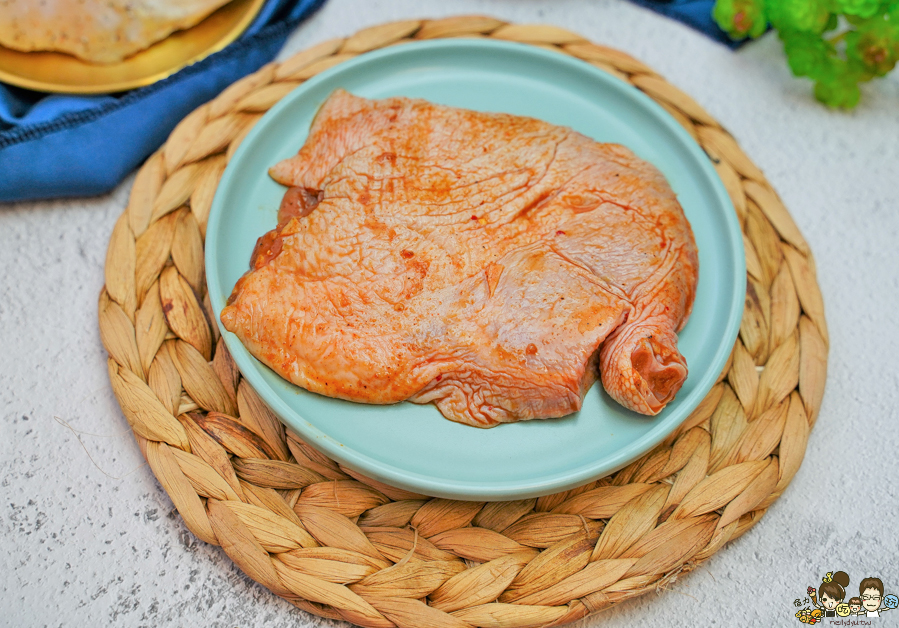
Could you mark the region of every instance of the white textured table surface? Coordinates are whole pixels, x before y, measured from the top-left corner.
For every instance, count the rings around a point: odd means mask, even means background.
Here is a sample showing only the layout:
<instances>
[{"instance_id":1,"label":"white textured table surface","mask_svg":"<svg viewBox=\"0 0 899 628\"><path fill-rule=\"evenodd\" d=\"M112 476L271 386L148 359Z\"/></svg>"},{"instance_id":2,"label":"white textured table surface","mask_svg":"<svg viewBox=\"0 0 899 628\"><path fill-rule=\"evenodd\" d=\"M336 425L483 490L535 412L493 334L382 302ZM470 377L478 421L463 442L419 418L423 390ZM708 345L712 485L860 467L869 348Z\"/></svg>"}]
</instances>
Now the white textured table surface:
<instances>
[{"instance_id":1,"label":"white textured table surface","mask_svg":"<svg viewBox=\"0 0 899 628\"><path fill-rule=\"evenodd\" d=\"M581 626L795 625L793 603L828 570L848 571L850 596L863 576L880 576L889 592L899 591L899 455L899 327L899 75L865 86L863 103L852 113L832 112L810 99L808 83L791 78L777 38L770 35L734 53L679 24L619 0L539 2L535 0L331 0L287 42L282 58L309 45L377 23L404 18L483 12L512 21L554 23L638 57L692 96L731 131L781 195L815 253L826 306L831 341L827 387L820 418L810 437L805 462L786 492L751 531L661 593L643 596L574 625ZM301 613L245 577L219 549L195 540L144 463L111 391L97 325L96 306L109 234L128 197L133 175L107 197L0 205L0 446L0 626L346 626ZM876 622L895 626L892 612Z\"/></svg>"}]
</instances>

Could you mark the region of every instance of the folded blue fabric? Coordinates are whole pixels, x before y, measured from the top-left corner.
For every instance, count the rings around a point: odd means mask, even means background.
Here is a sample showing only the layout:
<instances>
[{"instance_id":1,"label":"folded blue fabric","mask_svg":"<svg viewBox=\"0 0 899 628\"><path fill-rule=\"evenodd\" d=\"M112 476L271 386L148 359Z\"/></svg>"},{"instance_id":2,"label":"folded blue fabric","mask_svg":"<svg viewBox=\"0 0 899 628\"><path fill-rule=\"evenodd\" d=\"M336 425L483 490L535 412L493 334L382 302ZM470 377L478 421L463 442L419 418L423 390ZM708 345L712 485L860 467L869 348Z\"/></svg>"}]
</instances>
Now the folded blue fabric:
<instances>
[{"instance_id":1,"label":"folded blue fabric","mask_svg":"<svg viewBox=\"0 0 899 628\"><path fill-rule=\"evenodd\" d=\"M654 10L670 18L676 19L707 35L716 41L732 48L738 48L744 42L735 42L712 20L712 11L716 0L630 0L639 5Z\"/></svg>"},{"instance_id":2,"label":"folded blue fabric","mask_svg":"<svg viewBox=\"0 0 899 628\"><path fill-rule=\"evenodd\" d=\"M109 191L163 143L175 125L193 109L212 98L233 82L257 69L274 58L288 36L298 24L323 4L325 0L268 0L251 25L238 40L222 50L150 86L114 95L91 96L49 95L0 84L0 201L95 195Z\"/></svg>"}]
</instances>

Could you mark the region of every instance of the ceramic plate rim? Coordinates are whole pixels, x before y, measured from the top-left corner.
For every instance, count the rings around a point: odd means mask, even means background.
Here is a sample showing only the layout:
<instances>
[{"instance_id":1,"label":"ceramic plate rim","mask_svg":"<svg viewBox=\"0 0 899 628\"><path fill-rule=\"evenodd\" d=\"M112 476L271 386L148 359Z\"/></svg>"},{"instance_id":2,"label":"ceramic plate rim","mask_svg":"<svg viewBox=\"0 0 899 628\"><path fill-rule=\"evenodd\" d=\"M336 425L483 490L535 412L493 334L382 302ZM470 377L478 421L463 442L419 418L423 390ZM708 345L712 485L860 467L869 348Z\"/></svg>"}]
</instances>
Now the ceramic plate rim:
<instances>
[{"instance_id":1,"label":"ceramic plate rim","mask_svg":"<svg viewBox=\"0 0 899 628\"><path fill-rule=\"evenodd\" d=\"M706 155L692 137L656 102L632 86L578 59L524 44L473 39L443 39L410 43L366 53L332 67L310 79L288 94L264 115L235 152L218 185L208 219L205 253L208 291L216 321L226 345L244 377L282 421L327 456L373 479L401 488L424 494L455 499L499 500L535 497L573 488L613 472L650 451L678 427L701 402L715 383L730 354L740 326L745 296L746 269L741 229L729 195ZM337 74L396 55L409 54L411 49L421 50L465 48L481 46L549 59L553 62L576 66L613 90L624 90L654 112L657 118L698 161L708 180L727 228L725 233L733 258L734 270L732 277L735 287L729 306L730 317L714 357L680 410L681 417L667 417L615 454L601 458L601 463L536 479L525 485L519 481L472 482L438 478L399 468L347 447L302 417L286 404L262 377L260 367L265 368L252 357L235 335L224 329L219 318L224 301L213 287L221 286L216 259L222 200L221 190L226 190L236 171L231 165L237 163L265 128L266 118L273 119L296 98Z\"/></svg>"}]
</instances>

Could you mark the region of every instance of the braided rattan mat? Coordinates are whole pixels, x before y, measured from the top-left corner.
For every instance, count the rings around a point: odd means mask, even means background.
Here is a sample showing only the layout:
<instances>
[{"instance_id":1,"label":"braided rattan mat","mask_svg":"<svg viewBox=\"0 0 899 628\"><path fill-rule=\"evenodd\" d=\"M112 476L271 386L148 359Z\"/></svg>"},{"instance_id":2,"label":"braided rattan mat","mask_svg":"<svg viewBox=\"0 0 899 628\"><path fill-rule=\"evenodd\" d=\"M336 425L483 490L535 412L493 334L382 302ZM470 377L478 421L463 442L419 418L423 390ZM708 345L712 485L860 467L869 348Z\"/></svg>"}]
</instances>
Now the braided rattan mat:
<instances>
[{"instance_id":1,"label":"braided rattan mat","mask_svg":"<svg viewBox=\"0 0 899 628\"><path fill-rule=\"evenodd\" d=\"M138 173L127 209L113 227L98 315L113 389L151 468L191 530L200 539L220 546L246 574L297 606L314 614L374 627L512 627L561 625L657 588L694 567L753 525L787 486L800 465L823 395L828 341L822 301L809 248L778 196L731 136L695 102L641 62L554 26L509 24L482 16L389 23L317 45L241 80L185 118ZM739 339L719 382L685 423L655 450L613 475L572 490L540 498L486 504L430 498L376 483L324 457L282 426L241 377L218 335L205 293L203 242L208 213L219 178L237 145L262 114L305 79L363 52L407 41L456 36L488 37L532 44L577 57L638 87L666 108L709 154L731 197L743 227L749 286Z\"/></svg>"}]
</instances>

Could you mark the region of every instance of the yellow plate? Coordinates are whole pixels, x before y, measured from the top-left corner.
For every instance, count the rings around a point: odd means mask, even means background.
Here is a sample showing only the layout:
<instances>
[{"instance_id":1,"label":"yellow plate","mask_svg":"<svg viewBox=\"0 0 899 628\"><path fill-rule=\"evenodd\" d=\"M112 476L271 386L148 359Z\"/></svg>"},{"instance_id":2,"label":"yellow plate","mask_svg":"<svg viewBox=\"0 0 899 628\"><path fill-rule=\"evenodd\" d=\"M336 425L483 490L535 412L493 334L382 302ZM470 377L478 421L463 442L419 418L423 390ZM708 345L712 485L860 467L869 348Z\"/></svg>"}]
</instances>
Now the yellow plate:
<instances>
[{"instance_id":1,"label":"yellow plate","mask_svg":"<svg viewBox=\"0 0 899 628\"><path fill-rule=\"evenodd\" d=\"M170 75L182 68L220 50L236 39L249 26L266 0L233 0L193 27L173 34L148 48L114 64L91 64L70 55L56 52L20 52L0 46L0 81L21 87L47 92L91 94L117 92L149 85Z\"/></svg>"}]
</instances>

